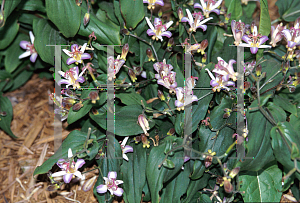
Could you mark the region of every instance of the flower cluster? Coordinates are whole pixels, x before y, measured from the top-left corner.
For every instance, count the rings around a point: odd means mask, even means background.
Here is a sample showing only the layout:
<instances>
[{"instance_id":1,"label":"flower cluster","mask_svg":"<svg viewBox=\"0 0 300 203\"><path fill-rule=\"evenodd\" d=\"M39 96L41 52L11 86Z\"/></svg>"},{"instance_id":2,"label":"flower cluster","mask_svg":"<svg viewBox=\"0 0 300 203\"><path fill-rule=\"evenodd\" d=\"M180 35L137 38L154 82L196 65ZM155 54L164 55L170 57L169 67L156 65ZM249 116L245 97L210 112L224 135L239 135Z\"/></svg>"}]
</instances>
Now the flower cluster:
<instances>
[{"instance_id":1,"label":"flower cluster","mask_svg":"<svg viewBox=\"0 0 300 203\"><path fill-rule=\"evenodd\" d=\"M177 82L175 81L176 73L177 72L171 71L173 68L173 66L169 64L166 64L166 60L164 58L163 62L158 62L153 65L155 70L156 70L157 74L155 74L155 78L157 79L157 83L169 89L170 94L173 94L175 91L176 86L177 88Z\"/></svg>"},{"instance_id":2,"label":"flower cluster","mask_svg":"<svg viewBox=\"0 0 300 203\"><path fill-rule=\"evenodd\" d=\"M204 31L206 31L207 27L208 26L203 24L205 23L211 19L213 19L212 17L208 18L204 20L203 20L204 18L201 13L201 12L196 13L195 11L193 15L192 15L190 11L187 8L186 10L188 17L185 17L181 18L181 22L188 22L190 26L189 32L196 32L196 29L199 28L200 28Z\"/></svg>"},{"instance_id":3,"label":"flower cluster","mask_svg":"<svg viewBox=\"0 0 300 203\"><path fill-rule=\"evenodd\" d=\"M228 91L231 90L227 87L230 86L236 87L235 86L235 82L238 74L236 72L235 73L232 65L237 62L235 60L231 59L228 64L220 57L218 57L218 64L216 64L214 69L211 71L215 73L215 76L211 73L209 69L206 68L211 79L210 85L214 88L213 89L214 93L216 91L221 92L219 91L223 89ZM233 81L228 80L231 78Z\"/></svg>"}]
</instances>

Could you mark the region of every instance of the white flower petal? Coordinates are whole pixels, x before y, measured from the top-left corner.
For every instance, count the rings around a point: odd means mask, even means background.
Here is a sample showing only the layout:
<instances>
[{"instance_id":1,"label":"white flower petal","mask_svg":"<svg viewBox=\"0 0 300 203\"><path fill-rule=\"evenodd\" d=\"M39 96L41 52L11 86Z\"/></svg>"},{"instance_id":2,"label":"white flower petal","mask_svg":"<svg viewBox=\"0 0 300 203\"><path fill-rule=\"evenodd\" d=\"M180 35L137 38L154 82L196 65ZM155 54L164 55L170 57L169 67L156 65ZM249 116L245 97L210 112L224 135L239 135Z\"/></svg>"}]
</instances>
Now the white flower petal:
<instances>
[{"instance_id":1,"label":"white flower petal","mask_svg":"<svg viewBox=\"0 0 300 203\"><path fill-rule=\"evenodd\" d=\"M29 31L30 38L31 40L31 44L34 44L35 37L34 36L32 32L33 31Z\"/></svg>"},{"instance_id":2,"label":"white flower petal","mask_svg":"<svg viewBox=\"0 0 300 203\"><path fill-rule=\"evenodd\" d=\"M166 28L166 31L173 23L173 21L171 21L165 24Z\"/></svg>"},{"instance_id":3,"label":"white flower petal","mask_svg":"<svg viewBox=\"0 0 300 203\"><path fill-rule=\"evenodd\" d=\"M83 54L86 48L87 44L87 43L84 43L80 50Z\"/></svg>"},{"instance_id":4,"label":"white flower petal","mask_svg":"<svg viewBox=\"0 0 300 203\"><path fill-rule=\"evenodd\" d=\"M124 138L121 144L123 147L125 146L129 138L129 136L128 136Z\"/></svg>"},{"instance_id":5,"label":"white flower petal","mask_svg":"<svg viewBox=\"0 0 300 203\"><path fill-rule=\"evenodd\" d=\"M69 148L68 151L68 158L74 157L73 156L73 154L71 148Z\"/></svg>"},{"instance_id":6,"label":"white flower petal","mask_svg":"<svg viewBox=\"0 0 300 203\"><path fill-rule=\"evenodd\" d=\"M152 24L148 18L149 17L145 17L146 20L148 25L149 26L151 30L155 30L155 29Z\"/></svg>"},{"instance_id":7,"label":"white flower petal","mask_svg":"<svg viewBox=\"0 0 300 203\"><path fill-rule=\"evenodd\" d=\"M187 14L190 22L193 22L193 18L191 12L190 13L189 9L186 9Z\"/></svg>"},{"instance_id":8,"label":"white flower petal","mask_svg":"<svg viewBox=\"0 0 300 203\"><path fill-rule=\"evenodd\" d=\"M53 172L52 177L56 177L63 176L68 173L65 171L60 171L55 173L54 174Z\"/></svg>"},{"instance_id":9,"label":"white flower petal","mask_svg":"<svg viewBox=\"0 0 300 203\"><path fill-rule=\"evenodd\" d=\"M31 55L31 52L29 51L27 51L25 52L19 56L19 60L20 59L27 57Z\"/></svg>"},{"instance_id":10,"label":"white flower petal","mask_svg":"<svg viewBox=\"0 0 300 203\"><path fill-rule=\"evenodd\" d=\"M72 54L70 54L70 51L66 49L62 49L64 50L62 51L70 57L72 57Z\"/></svg>"}]
</instances>

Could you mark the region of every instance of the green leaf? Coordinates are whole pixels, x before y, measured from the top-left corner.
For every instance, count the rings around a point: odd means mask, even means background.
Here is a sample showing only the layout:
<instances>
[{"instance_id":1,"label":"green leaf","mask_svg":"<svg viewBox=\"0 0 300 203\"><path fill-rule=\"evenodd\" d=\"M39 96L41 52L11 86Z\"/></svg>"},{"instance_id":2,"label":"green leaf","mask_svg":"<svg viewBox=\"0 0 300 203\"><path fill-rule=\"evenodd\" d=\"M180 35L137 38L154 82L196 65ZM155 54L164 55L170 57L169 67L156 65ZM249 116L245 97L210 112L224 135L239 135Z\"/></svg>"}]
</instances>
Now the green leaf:
<instances>
[{"instance_id":1,"label":"green leaf","mask_svg":"<svg viewBox=\"0 0 300 203\"><path fill-rule=\"evenodd\" d=\"M4 20L6 21L9 16L11 13L18 5L21 1L22 0L7 0L9 1L5 1L4 6Z\"/></svg>"},{"instance_id":2,"label":"green leaf","mask_svg":"<svg viewBox=\"0 0 300 203\"><path fill-rule=\"evenodd\" d=\"M286 121L286 114L284 110L280 107L276 105L272 102L269 102L267 105L267 107L270 111L272 115L272 116L276 122L276 123L278 122L282 122Z\"/></svg>"},{"instance_id":3,"label":"green leaf","mask_svg":"<svg viewBox=\"0 0 300 203\"><path fill-rule=\"evenodd\" d=\"M93 106L90 101L85 101L81 104L83 104L83 108L82 106L78 111L74 111L73 108L73 106L69 111L67 120L68 124L71 124L85 116L90 110L92 107Z\"/></svg>"},{"instance_id":4,"label":"green leaf","mask_svg":"<svg viewBox=\"0 0 300 203\"><path fill-rule=\"evenodd\" d=\"M0 49L4 49L13 41L17 34L19 29L19 25L17 22L17 20L18 14L14 14L16 15L11 16L7 21L4 26L0 28Z\"/></svg>"},{"instance_id":5,"label":"green leaf","mask_svg":"<svg viewBox=\"0 0 300 203\"><path fill-rule=\"evenodd\" d=\"M278 11L281 17L284 21L291 22L296 20L299 16L300 10L300 6L298 1L296 0L277 0L275 4L277 5L279 10Z\"/></svg>"},{"instance_id":6,"label":"green leaf","mask_svg":"<svg viewBox=\"0 0 300 203\"><path fill-rule=\"evenodd\" d=\"M123 163L121 166L121 173L123 173L124 188L124 192L123 194L125 202L132 203L140 203L142 195L142 191L144 186L146 182L146 165L147 161L146 150L147 149L143 148L142 144L131 144L129 145L133 147L133 153L129 153L125 154L128 156L129 161L123 161Z\"/></svg>"},{"instance_id":7,"label":"green leaf","mask_svg":"<svg viewBox=\"0 0 300 203\"><path fill-rule=\"evenodd\" d=\"M286 173L287 173L294 168L294 163L291 159L291 154L288 147L287 148L287 143L290 147L293 147L291 143L295 143L299 149L300 144L299 135L298 131L295 131L292 125L288 122L283 122L276 124L278 125L272 128L270 133L272 138L272 144L273 152L275 156L276 160L282 164ZM296 177L300 180L300 174L297 172L295 172ZM300 167L300 161L297 161L297 165L299 169ZM279 132L280 131L283 136L283 139L281 136Z\"/></svg>"},{"instance_id":8,"label":"green leaf","mask_svg":"<svg viewBox=\"0 0 300 203\"><path fill-rule=\"evenodd\" d=\"M163 162L163 166L165 166L167 168L171 169L175 167L175 165L171 160L167 159Z\"/></svg>"},{"instance_id":9,"label":"green leaf","mask_svg":"<svg viewBox=\"0 0 300 203\"><path fill-rule=\"evenodd\" d=\"M93 31L98 40L95 40L101 44L112 45L119 45L121 44L119 32L119 26L115 24L110 20L107 18L98 19L93 13L90 13L90 20L86 27L84 27L83 23L81 23L78 34L87 37L88 37ZM86 4L84 1L81 6L81 15L84 16L87 10Z\"/></svg>"},{"instance_id":10,"label":"green leaf","mask_svg":"<svg viewBox=\"0 0 300 203\"><path fill-rule=\"evenodd\" d=\"M268 36L270 34L271 26L271 22L268 7L268 1L266 0L261 0L260 3L260 15L259 30L258 32L264 36ZM259 49L257 53L256 58L257 61L263 57L263 49Z\"/></svg>"},{"instance_id":11,"label":"green leaf","mask_svg":"<svg viewBox=\"0 0 300 203\"><path fill-rule=\"evenodd\" d=\"M2 112L6 112L6 115L4 116L0 115L0 128L13 138L19 138L15 136L11 130L10 126L13 116L13 108L10 101L7 97L3 97L1 91L0 93L0 111Z\"/></svg>"},{"instance_id":12,"label":"green leaf","mask_svg":"<svg viewBox=\"0 0 300 203\"><path fill-rule=\"evenodd\" d=\"M272 95L273 94L268 94L260 97L260 106L264 106L268 101L269 99ZM258 109L258 99L257 99L253 101L249 107L249 111L251 112L252 111L257 111Z\"/></svg>"},{"instance_id":13,"label":"green leaf","mask_svg":"<svg viewBox=\"0 0 300 203\"><path fill-rule=\"evenodd\" d=\"M241 1L239 0L232 0L228 8L227 14L230 14L231 12L231 17L230 21L232 20L236 20L236 21L240 20L241 16L243 15L243 11Z\"/></svg>"},{"instance_id":14,"label":"green leaf","mask_svg":"<svg viewBox=\"0 0 300 203\"><path fill-rule=\"evenodd\" d=\"M4 92L10 89L13 84L14 80L12 79L12 75L4 70L0 70L0 90L2 90Z\"/></svg>"},{"instance_id":15,"label":"green leaf","mask_svg":"<svg viewBox=\"0 0 300 203\"><path fill-rule=\"evenodd\" d=\"M274 105L275 104L279 106L285 110L285 111L290 112L290 113L295 115L296 117L297 115L297 108L295 104L290 103L288 99L283 98L278 95L274 95L276 96L273 98Z\"/></svg>"},{"instance_id":16,"label":"green leaf","mask_svg":"<svg viewBox=\"0 0 300 203\"><path fill-rule=\"evenodd\" d=\"M35 48L42 60L52 65L54 65L55 48L53 45L59 45L67 44L67 40L63 37L61 35L51 24L49 20L43 19L34 19L33 22L33 32L35 36L34 46ZM53 46L45 46L47 45L51 45Z\"/></svg>"},{"instance_id":17,"label":"green leaf","mask_svg":"<svg viewBox=\"0 0 300 203\"><path fill-rule=\"evenodd\" d=\"M52 156L41 165L36 168L33 175L43 174L47 173L58 160L64 158L68 158L68 149L71 148L73 153L73 156L78 150L78 149L82 148L86 140L87 134L77 130L74 130L69 134L55 154Z\"/></svg>"},{"instance_id":18,"label":"green leaf","mask_svg":"<svg viewBox=\"0 0 300 203\"><path fill-rule=\"evenodd\" d=\"M124 104L129 106L130 105L141 105L141 100L143 101L144 105L147 105L146 101L141 95L136 93L134 90L130 89L129 91L120 93L116 93L115 96L116 97L120 99L123 104L124 102Z\"/></svg>"},{"instance_id":19,"label":"green leaf","mask_svg":"<svg viewBox=\"0 0 300 203\"><path fill-rule=\"evenodd\" d=\"M166 186L162 189L162 193L160 202L165 202L180 203L180 197L185 193L189 183L190 182L189 175L190 171L188 163L186 166L185 164L183 171L180 171L178 175L173 178L172 179L171 181L166 184Z\"/></svg>"},{"instance_id":20,"label":"green leaf","mask_svg":"<svg viewBox=\"0 0 300 203\"><path fill-rule=\"evenodd\" d=\"M121 13L125 21L125 23L126 27L130 29L130 30L135 28L140 21L145 17L144 6L142 1L130 0L120 0L120 3Z\"/></svg>"},{"instance_id":21,"label":"green leaf","mask_svg":"<svg viewBox=\"0 0 300 203\"><path fill-rule=\"evenodd\" d=\"M23 1L17 6L23 10L30 11L39 11L44 13L45 11L46 13L46 9L44 5L44 1L42 0L26 0L28 1Z\"/></svg>"},{"instance_id":22,"label":"green leaf","mask_svg":"<svg viewBox=\"0 0 300 203\"><path fill-rule=\"evenodd\" d=\"M19 45L20 41L29 39L30 38L24 34L20 33L15 39L13 43L7 48L6 52L6 56L4 60L5 68L7 72L11 73L21 64L23 59L18 59L19 55L20 55L26 51L27 50L23 50ZM29 41L31 40L27 40Z\"/></svg>"},{"instance_id":23,"label":"green leaf","mask_svg":"<svg viewBox=\"0 0 300 203\"><path fill-rule=\"evenodd\" d=\"M264 117L260 111L256 111L254 112L247 112L246 115L249 132L248 135L248 142L246 142L246 147L247 153L245 153L245 157L250 157L242 162L238 162L235 167L241 167L240 171L257 171L264 167L268 163L274 159L273 150L272 152L270 137L270 133L272 126L270 122Z\"/></svg>"},{"instance_id":24,"label":"green leaf","mask_svg":"<svg viewBox=\"0 0 300 203\"><path fill-rule=\"evenodd\" d=\"M183 203L188 203L193 202L192 199L194 199L194 195L200 190L207 186L208 181L211 175L210 175L206 173L199 179L195 180L191 180L188 187L187 192L187 196L183 201ZM200 201L201 203L206 201Z\"/></svg>"},{"instance_id":25,"label":"green leaf","mask_svg":"<svg viewBox=\"0 0 300 203\"><path fill-rule=\"evenodd\" d=\"M143 133L143 131L141 127L137 124L138 118L139 115L142 114L142 109L141 105L129 105L131 106L126 106L121 108L115 112L115 134L121 136L126 136L135 135ZM106 130L106 111L105 109L105 113L96 115L94 115L90 113L90 117L102 128ZM153 122L149 122L149 125L151 129L155 124L154 120Z\"/></svg>"},{"instance_id":26,"label":"green leaf","mask_svg":"<svg viewBox=\"0 0 300 203\"><path fill-rule=\"evenodd\" d=\"M15 77L13 81L13 84L12 87L8 90L12 91L20 87L26 83L31 77L33 74L34 70L28 70L26 69L24 70L16 76ZM26 62L21 65L20 65L16 71L24 69L24 67L28 65L28 62L27 64Z\"/></svg>"},{"instance_id":27,"label":"green leaf","mask_svg":"<svg viewBox=\"0 0 300 203\"><path fill-rule=\"evenodd\" d=\"M63 0L65 1L57 0L46 0L45 3L46 3L46 7L47 15L51 21L55 24L60 31L66 38L73 37L75 36L78 31L80 25L81 19L81 10L79 6L77 6L75 1L71 0Z\"/></svg>"},{"instance_id":28,"label":"green leaf","mask_svg":"<svg viewBox=\"0 0 300 203\"><path fill-rule=\"evenodd\" d=\"M162 166L159 169L158 165L160 165L163 160L165 156L164 154L164 150L167 144L163 143L156 147L153 147L150 153L147 163L146 174L147 180L149 184L151 195L151 201L154 203L158 203L159 201L159 192L163 187L163 183L169 180L173 177L180 171L183 164L183 151L184 150L175 152L173 156L168 158L175 164L175 168L171 170L168 169ZM173 143L174 142L176 142L178 146L182 143L182 139L171 136L165 139L171 139Z\"/></svg>"},{"instance_id":29,"label":"green leaf","mask_svg":"<svg viewBox=\"0 0 300 203\"><path fill-rule=\"evenodd\" d=\"M114 7L113 3L105 2L106 1L102 1L98 3L100 9L105 11L107 16L108 16L110 20L112 20L113 23L118 24L119 24L118 20L115 15L114 8ZM117 9L119 9L118 7Z\"/></svg>"},{"instance_id":30,"label":"green leaf","mask_svg":"<svg viewBox=\"0 0 300 203\"><path fill-rule=\"evenodd\" d=\"M275 164L271 165L260 170L256 172L250 172L240 173L239 180L242 181L242 185L239 191L246 191L241 193L245 202L279 202L281 198L282 194L281 190L282 184L281 185L282 174L275 161Z\"/></svg>"}]
</instances>

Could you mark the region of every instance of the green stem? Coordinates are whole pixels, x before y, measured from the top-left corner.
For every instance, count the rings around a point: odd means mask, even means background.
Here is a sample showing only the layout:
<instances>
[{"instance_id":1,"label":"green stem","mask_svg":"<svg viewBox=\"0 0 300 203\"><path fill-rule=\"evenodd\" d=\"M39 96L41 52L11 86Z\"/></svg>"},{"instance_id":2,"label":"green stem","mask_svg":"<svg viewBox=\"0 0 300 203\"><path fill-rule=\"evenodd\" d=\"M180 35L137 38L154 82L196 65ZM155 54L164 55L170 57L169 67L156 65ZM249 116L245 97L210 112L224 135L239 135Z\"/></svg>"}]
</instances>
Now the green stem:
<instances>
[{"instance_id":1,"label":"green stem","mask_svg":"<svg viewBox=\"0 0 300 203\"><path fill-rule=\"evenodd\" d=\"M259 90L260 90L268 83L281 72L280 70L278 71L271 77L261 86Z\"/></svg>"},{"instance_id":2,"label":"green stem","mask_svg":"<svg viewBox=\"0 0 300 203\"><path fill-rule=\"evenodd\" d=\"M208 93L198 99L198 101L199 101L209 95L213 93L213 91L212 91Z\"/></svg>"},{"instance_id":3,"label":"green stem","mask_svg":"<svg viewBox=\"0 0 300 203\"><path fill-rule=\"evenodd\" d=\"M282 18L279 18L275 19L275 20L271 22L271 26L272 25L282 20L280 19Z\"/></svg>"}]
</instances>

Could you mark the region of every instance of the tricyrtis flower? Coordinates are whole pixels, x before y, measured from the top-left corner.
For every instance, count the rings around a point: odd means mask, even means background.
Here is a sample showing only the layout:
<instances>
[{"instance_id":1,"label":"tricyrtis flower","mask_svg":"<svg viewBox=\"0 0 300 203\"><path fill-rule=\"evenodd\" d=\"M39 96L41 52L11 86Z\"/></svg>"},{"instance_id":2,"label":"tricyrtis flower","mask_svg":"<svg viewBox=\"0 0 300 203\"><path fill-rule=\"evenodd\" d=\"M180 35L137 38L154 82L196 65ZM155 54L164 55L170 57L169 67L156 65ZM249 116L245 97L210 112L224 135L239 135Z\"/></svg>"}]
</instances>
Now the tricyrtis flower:
<instances>
[{"instance_id":1,"label":"tricyrtis flower","mask_svg":"<svg viewBox=\"0 0 300 203\"><path fill-rule=\"evenodd\" d=\"M152 10L155 9L155 4L157 4L161 6L164 6L164 4L163 0L143 0L143 3L148 3L148 7L149 11L151 8Z\"/></svg>"},{"instance_id":2,"label":"tricyrtis flower","mask_svg":"<svg viewBox=\"0 0 300 203\"><path fill-rule=\"evenodd\" d=\"M284 37L287 42L287 44L286 48L288 48L288 51L292 51L297 48L295 47L299 45L300 45L300 33L299 20L300 18L298 18L295 22L294 27L290 28L290 30L286 29L283 30L282 33Z\"/></svg>"},{"instance_id":3,"label":"tricyrtis flower","mask_svg":"<svg viewBox=\"0 0 300 203\"><path fill-rule=\"evenodd\" d=\"M156 40L160 39L162 42L163 40L162 36L165 36L169 38L173 35L172 34L170 31L166 31L173 23L173 21L171 21L167 23L164 25L162 25L162 21L158 18L155 18L154 23L154 27L152 24L150 20L146 17L145 18L150 29L147 30L147 34L150 36L154 36L152 38L153 40L157 39Z\"/></svg>"},{"instance_id":4,"label":"tricyrtis flower","mask_svg":"<svg viewBox=\"0 0 300 203\"><path fill-rule=\"evenodd\" d=\"M147 119L146 118L143 114L142 114L138 116L138 123L141 127L146 135L149 136L149 133L148 135L147 130L150 130L149 124Z\"/></svg>"},{"instance_id":5,"label":"tricyrtis flower","mask_svg":"<svg viewBox=\"0 0 300 203\"><path fill-rule=\"evenodd\" d=\"M163 77L163 79L158 79L157 82L158 84L163 86L167 88L168 89L170 94L174 94L175 90L175 89L177 86L177 82L175 81L176 73L176 72L171 71L169 74L169 75Z\"/></svg>"},{"instance_id":6,"label":"tricyrtis flower","mask_svg":"<svg viewBox=\"0 0 300 203\"><path fill-rule=\"evenodd\" d=\"M112 194L110 195L122 196L123 192L124 192L123 189L118 187L118 185L123 183L123 181L121 180L116 180L117 176L117 173L113 171L111 171L108 173L108 177L103 177L104 181L105 179L105 184L102 184L96 187L96 191L99 193L106 193L108 189L108 191Z\"/></svg>"},{"instance_id":7,"label":"tricyrtis flower","mask_svg":"<svg viewBox=\"0 0 300 203\"><path fill-rule=\"evenodd\" d=\"M31 43L28 41L21 41L20 43L20 47L27 50L25 51L27 52L25 52L19 56L19 60L20 59L30 56L30 61L34 63L36 60L38 55L37 52L34 47L34 42L35 38L32 32L30 30L29 32Z\"/></svg>"},{"instance_id":8,"label":"tricyrtis flower","mask_svg":"<svg viewBox=\"0 0 300 203\"><path fill-rule=\"evenodd\" d=\"M52 174L52 177L56 177L63 176L63 179L65 183L69 183L73 177L74 178L76 176L80 178L80 179L84 179L84 177L78 169L82 167L85 163L86 162L82 159L77 159L77 160L76 164L72 159L72 161L63 159L59 159L57 163L57 165L63 170ZM68 153L68 157L70 160L73 156L71 148L69 148Z\"/></svg>"},{"instance_id":9,"label":"tricyrtis flower","mask_svg":"<svg viewBox=\"0 0 300 203\"><path fill-rule=\"evenodd\" d=\"M201 13L201 12L196 13L196 12L192 15L190 11L187 8L186 10L188 17L183 17L181 20L181 22L188 22L190 26L189 32L196 32L197 27L198 28L200 28L204 31L206 31L207 27L206 25L202 25L211 19L213 19L212 17L208 18L204 20L203 20L204 18Z\"/></svg>"},{"instance_id":10,"label":"tricyrtis flower","mask_svg":"<svg viewBox=\"0 0 300 203\"><path fill-rule=\"evenodd\" d=\"M237 79L238 74L236 71L235 73L232 64L237 62L233 59L229 60L229 64L226 63L221 57L217 57L218 61L218 64L215 65L215 69L212 72L216 73L220 75L222 75L222 80L224 81L228 81L230 77L233 81L236 81Z\"/></svg>"},{"instance_id":11,"label":"tricyrtis flower","mask_svg":"<svg viewBox=\"0 0 300 203\"><path fill-rule=\"evenodd\" d=\"M182 110L184 110L184 106L188 105L195 101L199 101L198 100L197 96L193 95L193 92L190 90L186 88L186 89L181 88L183 87L180 87L176 88L176 94L177 100L175 100L175 105L179 111Z\"/></svg>"},{"instance_id":12,"label":"tricyrtis flower","mask_svg":"<svg viewBox=\"0 0 300 203\"><path fill-rule=\"evenodd\" d=\"M63 49L64 53L65 53L72 58L68 58L66 62L68 66L69 65L73 63L79 64L77 63L83 63L82 59L83 60L86 59L90 59L91 57L91 55L87 53L84 53L85 49L87 45L87 43L85 43L82 47L81 45L80 51L77 44L73 44L71 47L71 51L67 50L68 49Z\"/></svg>"},{"instance_id":13,"label":"tricyrtis flower","mask_svg":"<svg viewBox=\"0 0 300 203\"><path fill-rule=\"evenodd\" d=\"M117 59L115 59L115 61L113 56L108 57L107 60L109 65L108 70L108 80L111 81L116 78L116 74L120 71L120 68L124 65L125 61L124 59L120 59L120 55L118 55Z\"/></svg>"},{"instance_id":14,"label":"tricyrtis flower","mask_svg":"<svg viewBox=\"0 0 300 203\"><path fill-rule=\"evenodd\" d=\"M171 71L173 68L174 67L170 64L166 64L166 60L164 58L163 62L158 62L153 65L154 68L158 74L155 74L155 78L158 79L156 80L163 79L164 76L168 76Z\"/></svg>"},{"instance_id":15,"label":"tricyrtis flower","mask_svg":"<svg viewBox=\"0 0 300 203\"><path fill-rule=\"evenodd\" d=\"M235 86L235 82L231 81L223 81L222 79L222 75L220 75L216 74L216 78L209 70L209 69L206 68L205 70L207 70L209 75L210 76L212 80L211 80L210 84L213 88L214 93L216 91L220 92L223 88L224 89L228 91L231 90L227 87L230 86Z\"/></svg>"},{"instance_id":16,"label":"tricyrtis flower","mask_svg":"<svg viewBox=\"0 0 300 203\"><path fill-rule=\"evenodd\" d=\"M245 23L241 22L241 21L240 19L237 23L235 20L232 20L231 25L232 32L235 40L234 44L237 46L241 43L243 35L244 35L245 31Z\"/></svg>"},{"instance_id":17,"label":"tricyrtis flower","mask_svg":"<svg viewBox=\"0 0 300 203\"><path fill-rule=\"evenodd\" d=\"M283 36L282 37L282 32L286 27L287 26L283 26L281 22L279 25L278 24L275 30L275 26L271 26L271 39L270 46L271 44L274 48L278 42L281 41L281 40Z\"/></svg>"},{"instance_id":18,"label":"tricyrtis flower","mask_svg":"<svg viewBox=\"0 0 300 203\"><path fill-rule=\"evenodd\" d=\"M201 6L199 3L195 3L194 6L194 8L198 8L202 10L205 17L208 18L210 13L213 12L217 14L218 15L220 14L220 10L216 8L218 8L221 5L222 1L223 0L200 0Z\"/></svg>"},{"instance_id":19,"label":"tricyrtis flower","mask_svg":"<svg viewBox=\"0 0 300 203\"><path fill-rule=\"evenodd\" d=\"M192 76L189 78L187 78L186 83L186 88L188 91L192 91L192 90L196 85L196 80L198 80L198 77L194 77Z\"/></svg>"},{"instance_id":20,"label":"tricyrtis flower","mask_svg":"<svg viewBox=\"0 0 300 203\"><path fill-rule=\"evenodd\" d=\"M127 157L126 153L131 152L133 152L133 148L131 146L127 145L126 144L128 140L129 137L125 137L121 144L122 152L123 156L123 160L124 158L127 162L128 161L128 157Z\"/></svg>"},{"instance_id":21,"label":"tricyrtis flower","mask_svg":"<svg viewBox=\"0 0 300 203\"><path fill-rule=\"evenodd\" d=\"M143 148L147 148L145 147L149 148L150 146L150 140L149 142L145 134L143 134L141 135L141 139L143 146Z\"/></svg>"},{"instance_id":22,"label":"tricyrtis flower","mask_svg":"<svg viewBox=\"0 0 300 203\"><path fill-rule=\"evenodd\" d=\"M249 36L245 35L242 38L242 40L246 42L248 44L243 43L239 44L239 46L248 47L250 47L250 50L252 54L256 54L258 50L258 48L271 48L271 46L269 45L261 45L264 43L268 40L268 38L267 36L263 36L260 34L258 34L257 28L258 27L254 26L253 33L248 35Z\"/></svg>"},{"instance_id":23,"label":"tricyrtis flower","mask_svg":"<svg viewBox=\"0 0 300 203\"><path fill-rule=\"evenodd\" d=\"M78 83L83 83L85 80L83 76L81 75L85 72L83 70L80 74L79 76L79 70L77 66L75 67L74 67L65 72L61 71L58 71L58 72L61 76L65 78L58 81L58 85L65 84L67 84L67 89L71 84L75 90L75 88L80 88L80 84Z\"/></svg>"}]
</instances>

